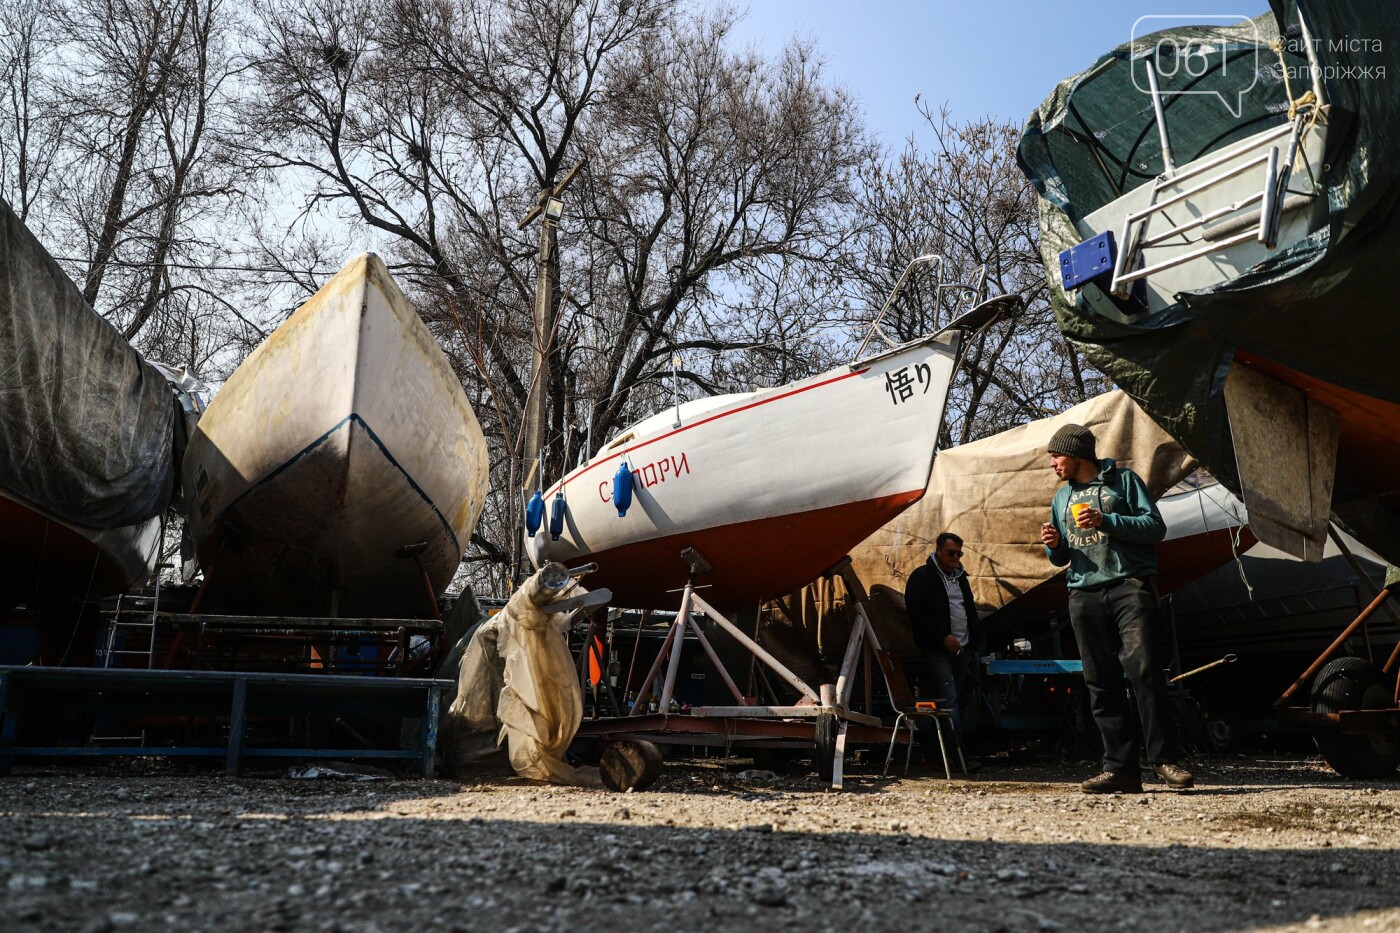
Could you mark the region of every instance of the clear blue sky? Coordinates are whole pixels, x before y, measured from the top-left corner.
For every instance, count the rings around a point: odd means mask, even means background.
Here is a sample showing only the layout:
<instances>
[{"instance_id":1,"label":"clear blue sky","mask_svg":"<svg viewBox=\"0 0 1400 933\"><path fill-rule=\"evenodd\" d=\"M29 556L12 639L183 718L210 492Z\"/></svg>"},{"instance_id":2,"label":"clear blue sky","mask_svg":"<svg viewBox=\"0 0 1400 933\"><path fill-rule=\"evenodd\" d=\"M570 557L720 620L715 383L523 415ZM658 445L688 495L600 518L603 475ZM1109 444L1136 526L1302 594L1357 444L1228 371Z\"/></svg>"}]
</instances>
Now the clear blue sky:
<instances>
[{"instance_id":1,"label":"clear blue sky","mask_svg":"<svg viewBox=\"0 0 1400 933\"><path fill-rule=\"evenodd\" d=\"M863 103L869 126L894 148L923 122L912 103L917 93L936 108L946 102L957 121L989 115L1021 123L1061 79L1087 68L1100 54L1130 39L1134 24L1142 15L1177 16L1196 23L1195 14L1255 16L1268 10L1267 0L1116 0L863 0L747 0L748 15L734 32L740 45L752 43L771 56L794 34L814 40L827 61L829 78L853 90Z\"/></svg>"}]
</instances>

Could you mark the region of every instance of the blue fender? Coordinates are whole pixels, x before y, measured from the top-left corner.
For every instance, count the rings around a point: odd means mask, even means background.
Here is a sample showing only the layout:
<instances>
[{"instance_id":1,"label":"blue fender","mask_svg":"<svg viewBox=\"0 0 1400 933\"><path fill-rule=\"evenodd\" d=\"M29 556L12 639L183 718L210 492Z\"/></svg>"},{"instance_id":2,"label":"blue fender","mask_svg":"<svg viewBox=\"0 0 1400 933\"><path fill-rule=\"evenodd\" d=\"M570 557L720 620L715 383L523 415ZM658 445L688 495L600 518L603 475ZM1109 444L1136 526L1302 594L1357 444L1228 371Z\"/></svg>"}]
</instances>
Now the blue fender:
<instances>
[{"instance_id":1,"label":"blue fender","mask_svg":"<svg viewBox=\"0 0 1400 933\"><path fill-rule=\"evenodd\" d=\"M619 465L613 479L613 501L619 517L624 517L632 502L634 483L634 477L628 464L624 462Z\"/></svg>"},{"instance_id":2,"label":"blue fender","mask_svg":"<svg viewBox=\"0 0 1400 933\"><path fill-rule=\"evenodd\" d=\"M530 538L534 538L542 524L545 507L541 491L536 490L526 506L525 521L527 533Z\"/></svg>"},{"instance_id":3,"label":"blue fender","mask_svg":"<svg viewBox=\"0 0 1400 933\"><path fill-rule=\"evenodd\" d=\"M561 488L554 498L551 504L551 512L549 524L549 533L553 541L558 541L564 528L567 505Z\"/></svg>"}]
</instances>

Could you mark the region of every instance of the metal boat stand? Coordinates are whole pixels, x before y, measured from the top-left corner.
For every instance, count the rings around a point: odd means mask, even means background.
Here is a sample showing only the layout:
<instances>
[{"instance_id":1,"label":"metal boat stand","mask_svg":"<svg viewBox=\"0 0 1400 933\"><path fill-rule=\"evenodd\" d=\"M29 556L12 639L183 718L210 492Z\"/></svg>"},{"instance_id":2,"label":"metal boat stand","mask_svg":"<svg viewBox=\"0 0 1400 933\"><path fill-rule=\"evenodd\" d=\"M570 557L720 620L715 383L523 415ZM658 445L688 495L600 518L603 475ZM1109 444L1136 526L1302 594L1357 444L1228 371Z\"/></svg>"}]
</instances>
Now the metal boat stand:
<instances>
[{"instance_id":1,"label":"metal boat stand","mask_svg":"<svg viewBox=\"0 0 1400 933\"><path fill-rule=\"evenodd\" d=\"M637 695L633 709L623 716L585 721L578 730L580 736L657 740L658 735L683 734L687 743L700 744L700 736L723 736L726 742L736 739L806 739L815 743L819 771L837 789L844 787L844 759L848 743L886 745L901 738L901 732L884 726L879 718L871 714L873 660L882 650L870 620L866 592L852 571L846 557L825 575L841 575L854 605L854 618L836 683L811 686L696 592L696 577L710 570L707 560L691 547L681 554L691 567L678 610ZM699 613L731 636L755 662L759 662L799 694L796 705L762 705L745 696L694 616ZM669 712L680 667L681 647L687 631L692 632L734 700L733 706L701 706L684 713ZM866 712L850 708L859 663L864 662ZM644 713L646 699L656 694L659 712ZM595 626L591 622L584 652L588 652Z\"/></svg>"}]
</instances>

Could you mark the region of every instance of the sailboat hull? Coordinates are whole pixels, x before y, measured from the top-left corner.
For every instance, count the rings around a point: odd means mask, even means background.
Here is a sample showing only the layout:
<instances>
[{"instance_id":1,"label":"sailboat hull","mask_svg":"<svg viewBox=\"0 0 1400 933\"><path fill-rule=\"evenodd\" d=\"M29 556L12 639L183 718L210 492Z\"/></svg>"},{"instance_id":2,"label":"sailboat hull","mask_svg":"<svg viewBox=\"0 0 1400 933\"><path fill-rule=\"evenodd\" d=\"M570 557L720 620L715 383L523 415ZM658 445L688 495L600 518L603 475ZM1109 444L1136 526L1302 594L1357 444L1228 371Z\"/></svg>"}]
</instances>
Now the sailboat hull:
<instances>
[{"instance_id":1,"label":"sailboat hull","mask_svg":"<svg viewBox=\"0 0 1400 933\"><path fill-rule=\"evenodd\" d=\"M126 590L144 580L153 566L160 538L160 519L153 519L135 525L104 529L87 529L65 522L0 490L0 581L0 595L11 604L38 602L48 603L90 599Z\"/></svg>"},{"instance_id":2,"label":"sailboat hull","mask_svg":"<svg viewBox=\"0 0 1400 933\"><path fill-rule=\"evenodd\" d=\"M431 613L430 592L440 593L451 579L482 507L487 479L485 440L449 362L377 258L371 254L355 260L314 296L240 366L205 412L185 459L184 478L192 499L190 527L207 583L206 605L251 612L413 617Z\"/></svg>"},{"instance_id":3,"label":"sailboat hull","mask_svg":"<svg viewBox=\"0 0 1400 933\"><path fill-rule=\"evenodd\" d=\"M549 500L562 490L568 505L558 541L544 528L526 543L533 561L598 562L589 587L609 586L620 605L657 608L674 604L690 570L681 552L692 547L711 568L697 577L707 600L722 607L740 606L790 593L832 566L854 546L924 494L958 345L957 334L948 334L791 385L735 397L725 405L681 406L678 416L665 412L627 432L548 491ZM624 462L633 476L635 501L621 517L614 501L614 476Z\"/></svg>"}]
</instances>

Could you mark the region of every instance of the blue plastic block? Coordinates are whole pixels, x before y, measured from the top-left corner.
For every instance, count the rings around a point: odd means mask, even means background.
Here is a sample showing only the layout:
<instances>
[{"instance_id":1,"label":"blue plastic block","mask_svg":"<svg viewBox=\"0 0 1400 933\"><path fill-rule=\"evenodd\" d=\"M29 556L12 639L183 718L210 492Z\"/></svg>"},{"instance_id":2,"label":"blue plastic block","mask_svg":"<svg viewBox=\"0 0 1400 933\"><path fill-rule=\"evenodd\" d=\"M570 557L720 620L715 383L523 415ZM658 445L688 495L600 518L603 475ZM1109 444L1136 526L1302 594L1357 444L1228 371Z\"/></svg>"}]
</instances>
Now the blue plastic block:
<instances>
[{"instance_id":1,"label":"blue plastic block","mask_svg":"<svg viewBox=\"0 0 1400 933\"><path fill-rule=\"evenodd\" d=\"M1105 231L1060 253L1060 261L1063 285L1066 290L1076 288L1098 277L1112 272L1115 258L1115 239L1112 231Z\"/></svg>"}]
</instances>

